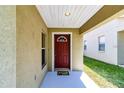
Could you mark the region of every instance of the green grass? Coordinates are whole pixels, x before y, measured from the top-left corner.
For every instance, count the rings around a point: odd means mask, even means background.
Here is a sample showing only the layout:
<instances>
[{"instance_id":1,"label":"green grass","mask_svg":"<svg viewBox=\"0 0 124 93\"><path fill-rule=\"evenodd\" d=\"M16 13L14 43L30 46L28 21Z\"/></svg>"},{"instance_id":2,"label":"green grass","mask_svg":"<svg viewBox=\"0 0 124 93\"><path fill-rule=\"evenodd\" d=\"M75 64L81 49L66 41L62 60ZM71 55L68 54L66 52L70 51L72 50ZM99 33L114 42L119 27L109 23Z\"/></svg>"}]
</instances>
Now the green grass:
<instances>
[{"instance_id":1,"label":"green grass","mask_svg":"<svg viewBox=\"0 0 124 93\"><path fill-rule=\"evenodd\" d=\"M115 87L124 88L124 68L118 66L105 63L101 61L96 60L88 57L84 57L84 70L97 84L101 86L99 87ZM103 81L103 85L102 83Z\"/></svg>"}]
</instances>

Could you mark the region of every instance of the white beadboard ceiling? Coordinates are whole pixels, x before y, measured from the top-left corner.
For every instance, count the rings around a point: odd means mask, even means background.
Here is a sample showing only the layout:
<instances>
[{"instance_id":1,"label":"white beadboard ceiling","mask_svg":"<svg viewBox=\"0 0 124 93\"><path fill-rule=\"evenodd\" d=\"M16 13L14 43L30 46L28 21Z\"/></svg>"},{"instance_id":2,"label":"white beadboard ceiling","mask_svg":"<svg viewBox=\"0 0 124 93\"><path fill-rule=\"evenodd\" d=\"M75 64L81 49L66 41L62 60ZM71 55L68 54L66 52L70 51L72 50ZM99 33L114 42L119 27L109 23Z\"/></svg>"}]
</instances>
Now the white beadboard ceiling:
<instances>
[{"instance_id":1,"label":"white beadboard ceiling","mask_svg":"<svg viewBox=\"0 0 124 93\"><path fill-rule=\"evenodd\" d=\"M45 22L48 28L79 28L86 22L99 10L104 6L102 5L38 5L36 6L38 10L40 13L40 14ZM65 14L64 16L65 12L69 12L72 14L69 16L65 16Z\"/></svg>"}]
</instances>

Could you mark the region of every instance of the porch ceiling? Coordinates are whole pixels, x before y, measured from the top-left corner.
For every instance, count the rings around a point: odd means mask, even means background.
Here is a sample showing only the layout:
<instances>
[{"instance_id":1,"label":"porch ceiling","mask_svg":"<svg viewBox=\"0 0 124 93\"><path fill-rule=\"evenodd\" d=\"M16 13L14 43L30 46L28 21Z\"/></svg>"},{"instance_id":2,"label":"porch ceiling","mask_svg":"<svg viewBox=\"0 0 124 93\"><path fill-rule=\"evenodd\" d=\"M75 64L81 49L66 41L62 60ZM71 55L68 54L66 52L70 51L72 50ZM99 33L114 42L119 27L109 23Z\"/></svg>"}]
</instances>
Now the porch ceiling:
<instances>
[{"instance_id":1,"label":"porch ceiling","mask_svg":"<svg viewBox=\"0 0 124 93\"><path fill-rule=\"evenodd\" d=\"M119 17L119 16L124 14L124 5L93 5L38 5L36 6L39 12L46 24L48 28L79 28L79 32L80 34L84 32L90 31L108 22L109 21L113 20L115 18ZM69 16L68 16L64 13L68 13Z\"/></svg>"},{"instance_id":2,"label":"porch ceiling","mask_svg":"<svg viewBox=\"0 0 124 93\"><path fill-rule=\"evenodd\" d=\"M98 11L104 6L102 5L40 5L36 6L41 15L45 22L48 28L79 28L86 22ZM68 14L65 14L66 13ZM67 16L68 15L70 16Z\"/></svg>"}]
</instances>

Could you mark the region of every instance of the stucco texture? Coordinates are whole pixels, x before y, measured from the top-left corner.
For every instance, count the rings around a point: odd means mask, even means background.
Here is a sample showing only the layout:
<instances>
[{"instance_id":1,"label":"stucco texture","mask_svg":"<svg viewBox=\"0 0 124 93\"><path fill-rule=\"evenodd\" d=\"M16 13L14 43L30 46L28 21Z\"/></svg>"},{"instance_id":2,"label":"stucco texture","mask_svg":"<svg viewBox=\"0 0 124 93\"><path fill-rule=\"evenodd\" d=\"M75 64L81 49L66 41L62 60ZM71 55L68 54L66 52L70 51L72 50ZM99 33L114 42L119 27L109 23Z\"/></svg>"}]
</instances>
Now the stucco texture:
<instances>
[{"instance_id":1,"label":"stucco texture","mask_svg":"<svg viewBox=\"0 0 124 93\"><path fill-rule=\"evenodd\" d=\"M16 35L16 39L17 45L16 43L17 48L17 52L16 71L16 85L18 88L21 87L39 87L40 84L44 76L47 71L47 64L42 70L41 63L41 32L44 32L46 35L46 40L47 38L47 28L41 17L38 12L35 6L16 6L16 19L17 17L16 24L17 31ZM46 41L46 51L47 49L47 39ZM47 58L46 56L46 60L47 62Z\"/></svg>"},{"instance_id":2,"label":"stucco texture","mask_svg":"<svg viewBox=\"0 0 124 93\"><path fill-rule=\"evenodd\" d=\"M82 45L83 35L81 34L79 34L79 29L70 29L64 28L66 29L62 28L49 28L48 31L48 45L49 43L48 47L49 45L48 50L48 55L49 53L48 57L49 61L48 59L48 70L50 70L51 72L52 68L52 32L72 32L72 70L77 70L82 71L83 69L83 43Z\"/></svg>"},{"instance_id":3,"label":"stucco texture","mask_svg":"<svg viewBox=\"0 0 124 93\"><path fill-rule=\"evenodd\" d=\"M0 87L4 87L8 88L12 87L16 87L16 7L14 6L0 6Z\"/></svg>"}]
</instances>

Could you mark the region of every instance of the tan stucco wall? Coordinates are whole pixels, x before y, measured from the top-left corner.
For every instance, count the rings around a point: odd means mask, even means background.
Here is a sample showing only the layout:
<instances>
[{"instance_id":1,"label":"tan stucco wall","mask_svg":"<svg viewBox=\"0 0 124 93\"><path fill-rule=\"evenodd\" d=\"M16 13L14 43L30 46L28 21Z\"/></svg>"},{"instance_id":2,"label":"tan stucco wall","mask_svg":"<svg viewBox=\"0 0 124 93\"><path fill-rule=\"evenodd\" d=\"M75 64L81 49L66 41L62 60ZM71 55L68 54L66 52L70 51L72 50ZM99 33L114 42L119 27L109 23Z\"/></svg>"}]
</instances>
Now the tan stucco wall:
<instances>
[{"instance_id":1,"label":"tan stucco wall","mask_svg":"<svg viewBox=\"0 0 124 93\"><path fill-rule=\"evenodd\" d=\"M51 70L52 70L52 32L72 32L72 47L73 45L72 50L72 69L75 70L81 70L82 72L83 68L83 46L82 42L83 36L79 34L79 29L61 29L57 28L59 29L55 28L49 28L48 31L48 45L49 43L48 47L49 45L48 50L49 55L47 56L49 56L48 59L49 59L48 62L49 62L48 65L48 69Z\"/></svg>"},{"instance_id":2,"label":"tan stucco wall","mask_svg":"<svg viewBox=\"0 0 124 93\"><path fill-rule=\"evenodd\" d=\"M45 24L41 18L35 6L17 6L16 9L16 23L17 21L16 25L17 29L16 38L17 45L16 43L17 48L17 52L16 71L16 81L17 87L39 87L40 84L47 70L47 64L43 70L42 71L41 64L41 33L42 31L46 33L47 36L47 28ZM46 51L47 49L47 43L46 45ZM36 79L35 81L35 77L36 75Z\"/></svg>"},{"instance_id":3,"label":"tan stucco wall","mask_svg":"<svg viewBox=\"0 0 124 93\"><path fill-rule=\"evenodd\" d=\"M14 6L0 6L0 87L8 87L8 88L12 87L16 87L16 7Z\"/></svg>"}]
</instances>

